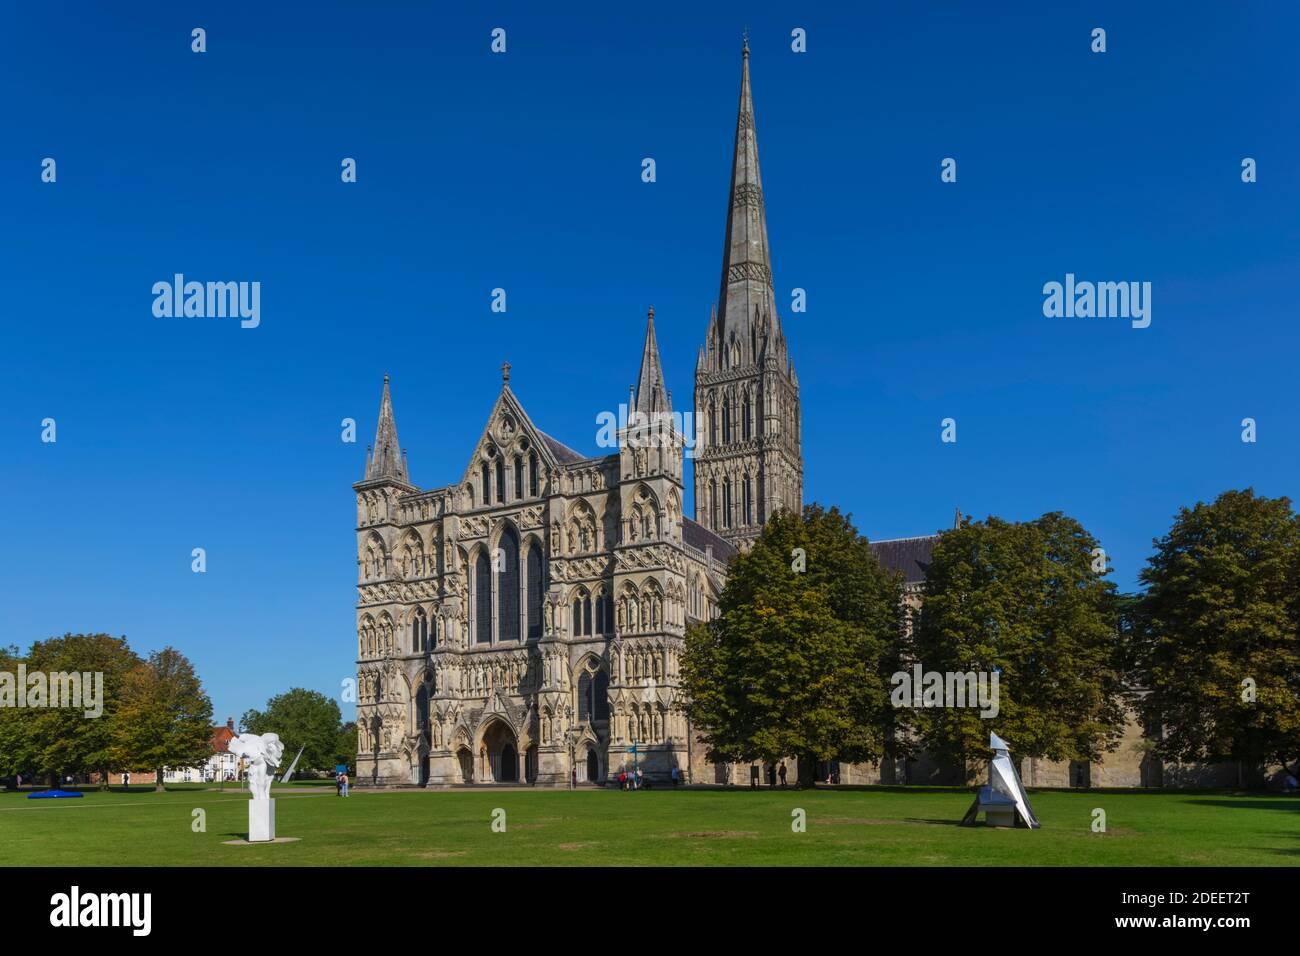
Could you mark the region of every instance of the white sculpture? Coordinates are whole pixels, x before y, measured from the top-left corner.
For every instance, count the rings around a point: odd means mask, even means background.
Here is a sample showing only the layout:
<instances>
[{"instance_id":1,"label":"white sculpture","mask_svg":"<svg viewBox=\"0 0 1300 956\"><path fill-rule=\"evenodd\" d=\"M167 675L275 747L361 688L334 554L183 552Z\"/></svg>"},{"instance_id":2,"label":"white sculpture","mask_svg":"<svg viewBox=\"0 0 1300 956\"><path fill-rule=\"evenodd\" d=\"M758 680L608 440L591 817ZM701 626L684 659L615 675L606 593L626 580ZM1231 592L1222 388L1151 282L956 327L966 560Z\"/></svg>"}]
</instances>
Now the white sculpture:
<instances>
[{"instance_id":1,"label":"white sculpture","mask_svg":"<svg viewBox=\"0 0 1300 956\"><path fill-rule=\"evenodd\" d=\"M247 765L246 773L252 798L249 803L249 843L275 842L275 801L270 798L270 788L274 770L278 767L285 750L277 733L260 734L244 733L233 738L228 745L228 751L244 760Z\"/></svg>"},{"instance_id":2,"label":"white sculpture","mask_svg":"<svg viewBox=\"0 0 1300 956\"><path fill-rule=\"evenodd\" d=\"M253 800L268 800L273 773L282 759L284 748L277 733L260 734L244 733L233 738L228 745L228 751L248 763L247 775Z\"/></svg>"}]
</instances>

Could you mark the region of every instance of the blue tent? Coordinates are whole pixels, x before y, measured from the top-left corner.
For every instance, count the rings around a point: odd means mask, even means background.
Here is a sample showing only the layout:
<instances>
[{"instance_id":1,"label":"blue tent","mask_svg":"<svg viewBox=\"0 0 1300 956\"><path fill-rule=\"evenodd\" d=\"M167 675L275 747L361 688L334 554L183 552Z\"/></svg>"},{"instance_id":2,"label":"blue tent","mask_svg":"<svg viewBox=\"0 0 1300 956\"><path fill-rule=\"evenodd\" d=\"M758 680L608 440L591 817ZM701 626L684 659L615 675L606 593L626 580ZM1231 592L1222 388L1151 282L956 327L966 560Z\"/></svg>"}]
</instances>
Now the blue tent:
<instances>
[{"instance_id":1,"label":"blue tent","mask_svg":"<svg viewBox=\"0 0 1300 956\"><path fill-rule=\"evenodd\" d=\"M82 792L58 790L57 789L30 793L27 799L56 798L79 798L83 797Z\"/></svg>"}]
</instances>

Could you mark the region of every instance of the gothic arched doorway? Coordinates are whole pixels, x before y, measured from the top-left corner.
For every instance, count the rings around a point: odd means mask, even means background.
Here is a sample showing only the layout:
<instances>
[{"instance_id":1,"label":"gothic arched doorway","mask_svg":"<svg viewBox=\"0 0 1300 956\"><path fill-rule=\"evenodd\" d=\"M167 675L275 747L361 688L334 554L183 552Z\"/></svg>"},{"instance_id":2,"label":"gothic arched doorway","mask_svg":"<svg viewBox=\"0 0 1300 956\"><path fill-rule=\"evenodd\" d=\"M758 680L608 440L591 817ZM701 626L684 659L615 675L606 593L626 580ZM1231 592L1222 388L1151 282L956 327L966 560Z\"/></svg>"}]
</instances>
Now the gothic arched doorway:
<instances>
[{"instance_id":1,"label":"gothic arched doorway","mask_svg":"<svg viewBox=\"0 0 1300 956\"><path fill-rule=\"evenodd\" d=\"M457 752L457 758L460 770L461 778L461 782L467 784L472 783L474 778L473 771L473 757L469 748L465 746L461 746Z\"/></svg>"},{"instance_id":2,"label":"gothic arched doorway","mask_svg":"<svg viewBox=\"0 0 1300 956\"><path fill-rule=\"evenodd\" d=\"M587 782L594 783L598 782L600 778L600 770L599 757L594 747L588 747L586 761L586 778Z\"/></svg>"},{"instance_id":3,"label":"gothic arched doorway","mask_svg":"<svg viewBox=\"0 0 1300 956\"><path fill-rule=\"evenodd\" d=\"M499 719L493 721L482 737L482 745L487 765L482 782L516 782L519 776L519 762L515 735L505 723Z\"/></svg>"},{"instance_id":4,"label":"gothic arched doorway","mask_svg":"<svg viewBox=\"0 0 1300 956\"><path fill-rule=\"evenodd\" d=\"M518 772L518 756L514 745L510 743L504 743L499 756L493 755L493 778L499 782L513 782L517 780Z\"/></svg>"}]
</instances>

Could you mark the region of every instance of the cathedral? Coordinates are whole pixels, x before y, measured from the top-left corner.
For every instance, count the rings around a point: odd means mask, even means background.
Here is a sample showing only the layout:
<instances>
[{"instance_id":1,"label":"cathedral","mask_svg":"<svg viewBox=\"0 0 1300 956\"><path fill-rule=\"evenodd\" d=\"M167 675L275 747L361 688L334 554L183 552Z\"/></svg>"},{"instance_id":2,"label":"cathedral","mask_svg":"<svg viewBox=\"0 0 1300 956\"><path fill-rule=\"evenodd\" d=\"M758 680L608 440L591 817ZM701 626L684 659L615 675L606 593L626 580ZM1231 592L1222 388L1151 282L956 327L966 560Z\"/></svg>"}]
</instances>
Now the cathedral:
<instances>
[{"instance_id":1,"label":"cathedral","mask_svg":"<svg viewBox=\"0 0 1300 956\"><path fill-rule=\"evenodd\" d=\"M685 628L714 614L729 559L756 538L769 514L803 506L799 386L775 304L746 47L743 56L720 289L695 367L695 437L682 434L666 388L651 309L636 384L615 453L588 458L538 428L510 387L507 363L497 400L459 479L427 491L412 484L398 438L389 381L385 378L375 443L368 452L364 479L356 483L358 560L357 645L358 776L361 785L441 785L518 782L555 786L601 782L634 765L651 778L716 779L685 712L678 676ZM686 447L692 441L695 519L683 514Z\"/></svg>"},{"instance_id":2,"label":"cathedral","mask_svg":"<svg viewBox=\"0 0 1300 956\"><path fill-rule=\"evenodd\" d=\"M518 783L546 786L607 783L625 768L665 782L675 768L686 783L747 783L753 767L711 763L686 711L678 674L686 626L715 615L730 559L755 541L769 515L803 507L800 387L776 308L746 46L743 55L719 293L696 362L693 436L684 435L666 386L650 309L638 375L613 453L589 458L539 429L509 386L509 364L503 365L501 390L459 479L427 491L413 485L398 438L389 380L384 379L375 444L368 450L364 479L356 483L358 567L357 636L358 785L431 786ZM1096 763L1024 760L1020 773L1028 786L1157 786L1223 783L1224 767L1164 767L1148 755L1143 729L1131 715L1121 750ZM923 755L876 765L828 763L815 776L843 783L964 783L968 768L939 765ZM919 610L935 535L871 542L880 564L900 575L908 610ZM683 514L685 458L691 457L695 518Z\"/></svg>"}]
</instances>

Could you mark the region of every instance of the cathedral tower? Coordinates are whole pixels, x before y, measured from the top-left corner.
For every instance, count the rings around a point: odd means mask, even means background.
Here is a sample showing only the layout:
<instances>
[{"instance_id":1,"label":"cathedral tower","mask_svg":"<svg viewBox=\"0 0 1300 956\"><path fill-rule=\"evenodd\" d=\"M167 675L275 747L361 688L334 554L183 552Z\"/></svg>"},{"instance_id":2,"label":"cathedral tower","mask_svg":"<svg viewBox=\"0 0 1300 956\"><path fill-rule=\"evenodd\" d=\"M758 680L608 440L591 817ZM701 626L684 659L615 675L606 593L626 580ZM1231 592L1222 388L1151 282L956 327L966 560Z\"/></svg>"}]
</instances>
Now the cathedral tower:
<instances>
[{"instance_id":1,"label":"cathedral tower","mask_svg":"<svg viewBox=\"0 0 1300 956\"><path fill-rule=\"evenodd\" d=\"M776 309L749 74L749 48L745 43L719 295L696 366L695 417L698 436L694 469L696 521L741 548L754 542L767 518L780 509L799 511L802 506L802 470L799 387Z\"/></svg>"},{"instance_id":2,"label":"cathedral tower","mask_svg":"<svg viewBox=\"0 0 1300 956\"><path fill-rule=\"evenodd\" d=\"M359 768L364 767L372 784L391 782L376 754L395 749L408 705L402 696L403 683L398 675L398 662L408 651L402 627L408 616L408 607L397 590L405 576L420 573L399 555L402 497L419 491L410 481L405 456L399 445L389 383L385 375L374 447L368 450L364 478L353 485L357 507L357 674L357 721L359 742L375 742L368 759L365 755L368 746L361 746Z\"/></svg>"}]
</instances>

